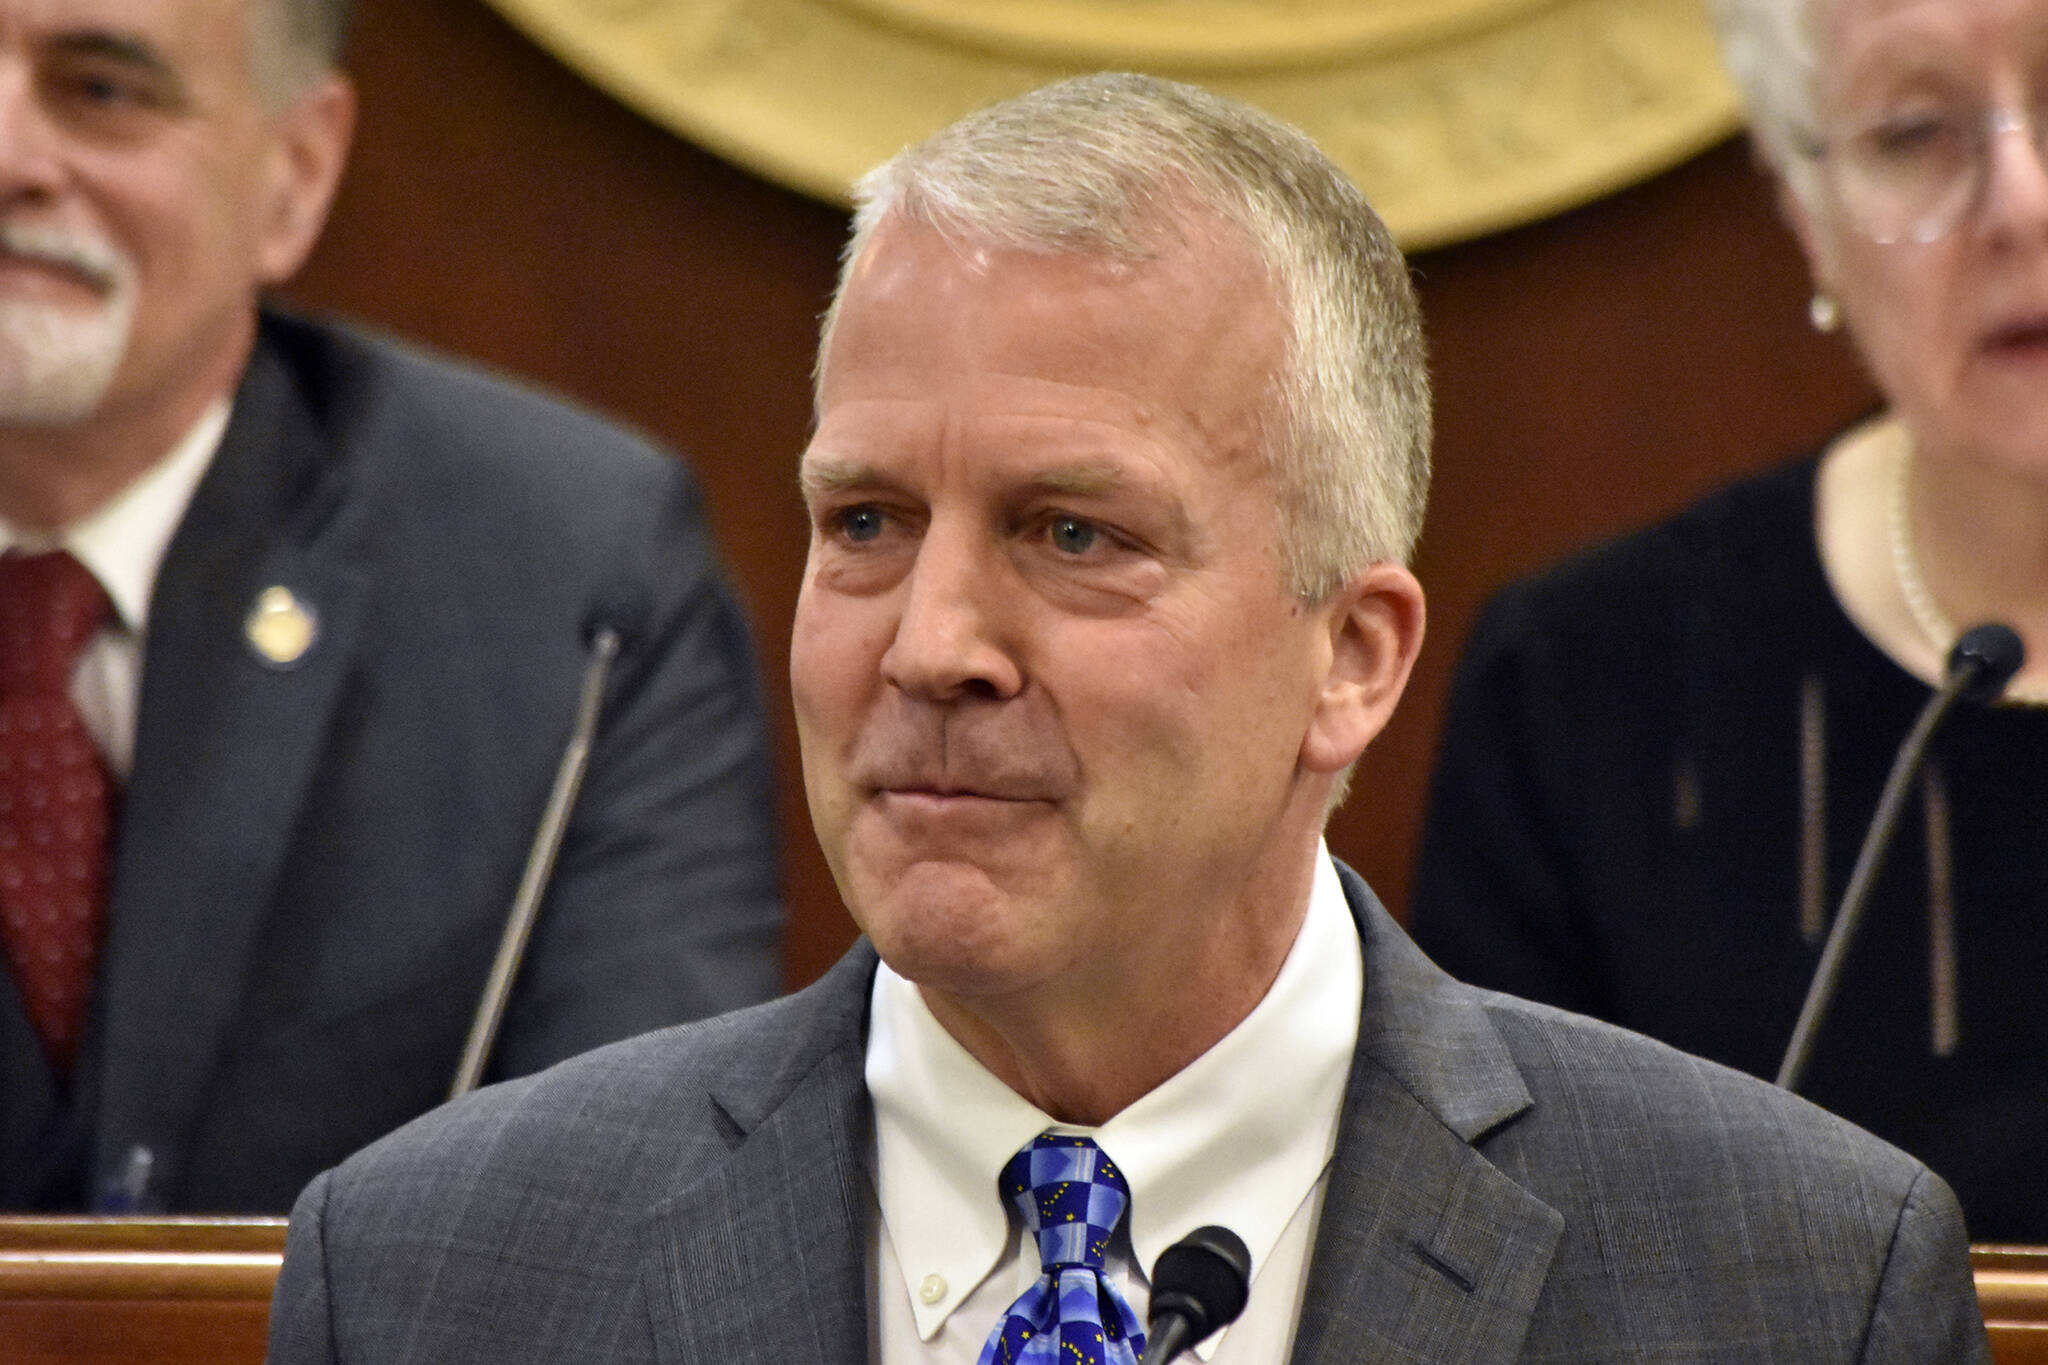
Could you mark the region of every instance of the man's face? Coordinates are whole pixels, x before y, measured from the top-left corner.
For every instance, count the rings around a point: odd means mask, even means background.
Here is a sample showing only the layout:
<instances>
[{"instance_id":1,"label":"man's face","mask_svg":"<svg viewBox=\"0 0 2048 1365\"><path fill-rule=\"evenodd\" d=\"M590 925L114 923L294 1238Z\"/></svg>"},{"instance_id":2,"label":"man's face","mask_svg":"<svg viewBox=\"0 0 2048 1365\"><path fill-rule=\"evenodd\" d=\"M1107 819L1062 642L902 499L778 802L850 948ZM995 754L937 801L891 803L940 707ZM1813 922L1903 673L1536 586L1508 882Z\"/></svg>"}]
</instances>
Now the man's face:
<instances>
[{"instance_id":1,"label":"man's face","mask_svg":"<svg viewBox=\"0 0 2048 1365\"><path fill-rule=\"evenodd\" d=\"M0 0L0 426L70 423L96 413L121 416L132 407L179 402L196 379L213 385L238 362L250 330L255 290L295 270L316 229L329 185L306 183L304 160L287 132L297 106L274 109L258 93L252 69L252 0Z\"/></svg>"},{"instance_id":2,"label":"man's face","mask_svg":"<svg viewBox=\"0 0 2048 1365\"><path fill-rule=\"evenodd\" d=\"M912 222L882 226L850 280L822 374L819 427L801 465L813 536L792 639L792 679L808 795L820 839L853 915L893 967L932 992L962 1000L1146 988L1145 978L1247 929L1313 844L1323 790L1298 764L1330 644L1328 623L1281 584L1273 495L1258 452L1258 421L1284 338L1278 306L1248 250L1223 228L1199 224L1137 266L956 243Z\"/></svg>"}]
</instances>

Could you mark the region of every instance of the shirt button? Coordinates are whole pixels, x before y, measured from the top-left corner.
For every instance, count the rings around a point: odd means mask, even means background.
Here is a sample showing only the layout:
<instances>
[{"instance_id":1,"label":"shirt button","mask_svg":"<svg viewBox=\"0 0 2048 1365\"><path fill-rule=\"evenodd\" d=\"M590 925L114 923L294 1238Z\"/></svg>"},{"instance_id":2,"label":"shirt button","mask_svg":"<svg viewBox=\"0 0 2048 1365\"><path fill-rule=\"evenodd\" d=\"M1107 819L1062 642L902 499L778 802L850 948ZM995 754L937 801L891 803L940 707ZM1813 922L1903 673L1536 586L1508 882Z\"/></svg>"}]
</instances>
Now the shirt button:
<instances>
[{"instance_id":1,"label":"shirt button","mask_svg":"<svg viewBox=\"0 0 2048 1365\"><path fill-rule=\"evenodd\" d=\"M948 1286L943 1276L933 1273L925 1276L919 1284L918 1293L922 1302L927 1305L935 1305L946 1296Z\"/></svg>"}]
</instances>

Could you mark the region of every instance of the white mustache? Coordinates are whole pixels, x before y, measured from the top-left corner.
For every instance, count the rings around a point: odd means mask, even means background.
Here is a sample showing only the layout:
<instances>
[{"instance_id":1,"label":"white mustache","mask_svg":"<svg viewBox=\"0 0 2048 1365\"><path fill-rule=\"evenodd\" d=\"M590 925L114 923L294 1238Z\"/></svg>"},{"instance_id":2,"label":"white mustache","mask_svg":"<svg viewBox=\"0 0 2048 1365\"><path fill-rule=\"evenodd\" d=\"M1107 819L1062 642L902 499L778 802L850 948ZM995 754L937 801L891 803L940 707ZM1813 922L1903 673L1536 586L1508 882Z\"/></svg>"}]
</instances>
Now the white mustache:
<instances>
[{"instance_id":1,"label":"white mustache","mask_svg":"<svg viewBox=\"0 0 2048 1365\"><path fill-rule=\"evenodd\" d=\"M0 249L24 258L73 270L100 288L111 291L124 287L133 275L128 260L116 247L96 234L45 224L17 221L0 221Z\"/></svg>"}]
</instances>

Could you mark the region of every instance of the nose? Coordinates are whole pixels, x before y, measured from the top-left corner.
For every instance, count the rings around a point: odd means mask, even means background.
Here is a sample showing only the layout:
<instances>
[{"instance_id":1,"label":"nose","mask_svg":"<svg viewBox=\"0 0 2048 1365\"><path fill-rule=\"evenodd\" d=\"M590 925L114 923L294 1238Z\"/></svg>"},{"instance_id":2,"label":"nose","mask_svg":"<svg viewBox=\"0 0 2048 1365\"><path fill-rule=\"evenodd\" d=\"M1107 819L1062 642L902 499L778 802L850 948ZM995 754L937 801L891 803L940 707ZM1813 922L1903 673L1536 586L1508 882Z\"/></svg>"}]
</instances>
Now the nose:
<instances>
[{"instance_id":1,"label":"nose","mask_svg":"<svg viewBox=\"0 0 2048 1365\"><path fill-rule=\"evenodd\" d=\"M9 204L25 196L52 192L58 183L60 169L47 118L38 101L33 71L18 56L0 55L0 205Z\"/></svg>"},{"instance_id":2,"label":"nose","mask_svg":"<svg viewBox=\"0 0 2048 1365\"><path fill-rule=\"evenodd\" d=\"M1020 588L1009 581L998 549L979 542L972 533L934 526L928 529L901 590L901 609L893 637L880 663L885 681L908 695L928 701L999 700L1015 696L1023 686L1023 673L1015 653L1010 622Z\"/></svg>"},{"instance_id":3,"label":"nose","mask_svg":"<svg viewBox=\"0 0 2048 1365\"><path fill-rule=\"evenodd\" d=\"M1991 117L1986 155L1985 178L1980 215L1984 230L1996 241L2048 244L2048 108L2023 113L2003 108Z\"/></svg>"}]
</instances>

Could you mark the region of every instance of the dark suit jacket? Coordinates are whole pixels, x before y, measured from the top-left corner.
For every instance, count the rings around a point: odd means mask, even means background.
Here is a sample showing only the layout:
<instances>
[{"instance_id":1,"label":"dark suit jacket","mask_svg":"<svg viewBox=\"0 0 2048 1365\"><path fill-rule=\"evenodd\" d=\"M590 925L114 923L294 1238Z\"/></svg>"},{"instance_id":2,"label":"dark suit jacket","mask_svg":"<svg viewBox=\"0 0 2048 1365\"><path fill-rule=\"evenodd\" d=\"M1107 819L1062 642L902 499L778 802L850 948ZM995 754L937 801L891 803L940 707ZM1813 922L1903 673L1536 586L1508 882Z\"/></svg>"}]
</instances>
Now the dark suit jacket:
<instances>
[{"instance_id":1,"label":"dark suit jacket","mask_svg":"<svg viewBox=\"0 0 2048 1365\"><path fill-rule=\"evenodd\" d=\"M0 985L0 1207L78 1207L143 1149L153 1165L147 1203L172 1209L282 1211L313 1174L443 1099L571 723L593 604L621 596L646 610L609 686L592 762L496 1053L494 1075L522 1074L611 1039L767 998L778 987L776 866L764 715L745 624L717 569L694 483L680 463L589 417L469 370L332 327L267 316L223 443L168 550L151 600L133 774L122 799L108 927L74 1093L58 1093L4 971ZM248 611L269 585L284 585L317 616L316 643L294 666L267 664L245 638Z\"/></svg>"},{"instance_id":2,"label":"dark suit jacket","mask_svg":"<svg viewBox=\"0 0 2048 1365\"><path fill-rule=\"evenodd\" d=\"M1426 961L1347 870L1366 960L1361 1029L1292 1359L1307 1365L1353 1362L1956 1362L1986 1359L1961 1219L1946 1186L1910 1158L1784 1092L1607 1025L1457 984ZM436 1112L313 1183L297 1205L272 1317L271 1365L347 1362L812 1362L851 1365L867 1360L872 1117L863 1082L866 1007L875 959L863 945L808 991L765 1007L625 1043Z\"/></svg>"},{"instance_id":3,"label":"dark suit jacket","mask_svg":"<svg viewBox=\"0 0 2048 1365\"><path fill-rule=\"evenodd\" d=\"M1822 954L1823 943L1900 744L1933 692L1877 648L1837 602L1815 540L1817 456L1729 484L1671 519L1578 554L1498 592L1472 626L1451 687L1408 908L1416 941L1460 978L1609 1020L1760 1076L1775 1076ZM1989 1241L2048 1241L2048 1015L2039 1006L2048 953L2039 920L2048 889L2048 707L1970 705L1951 712L1927 750L1927 776L1904 807L1801 1092L1925 1161L1956 1189L1974 1235ZM1938 1049L1936 1022L1951 1010L1956 1032Z\"/></svg>"}]
</instances>

